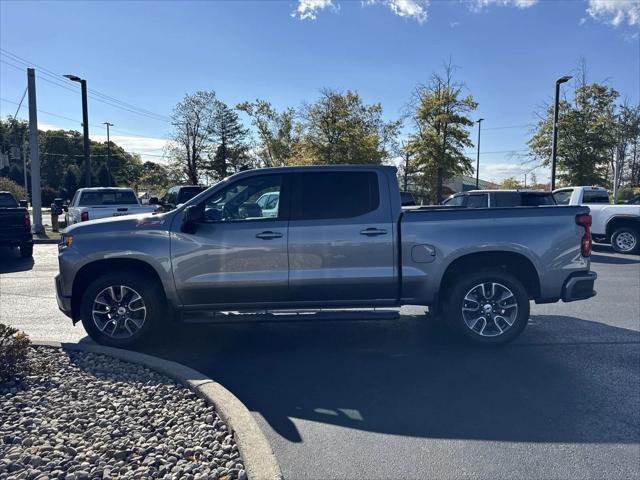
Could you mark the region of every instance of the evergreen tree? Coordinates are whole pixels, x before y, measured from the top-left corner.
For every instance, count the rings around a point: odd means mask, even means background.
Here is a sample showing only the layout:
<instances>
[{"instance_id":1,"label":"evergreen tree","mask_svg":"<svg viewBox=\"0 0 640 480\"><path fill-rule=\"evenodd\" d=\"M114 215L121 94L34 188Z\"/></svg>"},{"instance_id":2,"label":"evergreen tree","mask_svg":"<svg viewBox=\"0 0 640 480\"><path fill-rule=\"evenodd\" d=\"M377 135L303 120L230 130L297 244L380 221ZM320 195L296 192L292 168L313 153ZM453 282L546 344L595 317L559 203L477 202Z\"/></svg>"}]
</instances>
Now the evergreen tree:
<instances>
[{"instance_id":1,"label":"evergreen tree","mask_svg":"<svg viewBox=\"0 0 640 480\"><path fill-rule=\"evenodd\" d=\"M232 173L236 173L242 165L242 160L246 155L248 151L248 131L242 124L236 111L225 104L224 102L217 100L214 104L213 113L209 129L209 139L216 147L213 157L210 159L208 167L215 175L218 179L222 179Z\"/></svg>"}]
</instances>

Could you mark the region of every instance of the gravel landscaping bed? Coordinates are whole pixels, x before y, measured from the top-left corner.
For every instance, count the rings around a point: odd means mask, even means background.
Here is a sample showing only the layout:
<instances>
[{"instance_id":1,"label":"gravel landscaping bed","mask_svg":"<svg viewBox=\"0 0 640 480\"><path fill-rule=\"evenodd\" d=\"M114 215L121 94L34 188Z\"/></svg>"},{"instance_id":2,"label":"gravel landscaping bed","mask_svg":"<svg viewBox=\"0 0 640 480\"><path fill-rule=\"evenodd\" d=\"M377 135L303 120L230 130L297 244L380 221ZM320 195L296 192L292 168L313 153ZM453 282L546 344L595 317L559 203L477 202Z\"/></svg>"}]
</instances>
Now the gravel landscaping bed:
<instances>
[{"instance_id":1,"label":"gravel landscaping bed","mask_svg":"<svg viewBox=\"0 0 640 480\"><path fill-rule=\"evenodd\" d=\"M104 478L135 478L247 480L244 466L232 434L213 409L188 389L165 376L141 366L94 353L66 351L47 347L30 347L29 363L35 365L32 371L12 381L0 383L0 479L57 479L74 480Z\"/></svg>"}]
</instances>

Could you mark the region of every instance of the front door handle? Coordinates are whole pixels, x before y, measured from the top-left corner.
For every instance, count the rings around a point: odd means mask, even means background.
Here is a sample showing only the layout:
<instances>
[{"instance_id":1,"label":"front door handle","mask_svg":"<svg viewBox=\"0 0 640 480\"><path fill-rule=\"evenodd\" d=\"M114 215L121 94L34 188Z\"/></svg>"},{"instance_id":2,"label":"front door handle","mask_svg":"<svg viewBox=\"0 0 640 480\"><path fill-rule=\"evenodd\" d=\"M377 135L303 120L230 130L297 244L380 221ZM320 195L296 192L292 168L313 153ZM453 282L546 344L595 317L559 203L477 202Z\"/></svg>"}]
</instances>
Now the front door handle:
<instances>
[{"instance_id":1,"label":"front door handle","mask_svg":"<svg viewBox=\"0 0 640 480\"><path fill-rule=\"evenodd\" d=\"M256 234L256 238L267 240L278 238L280 238L284 235L282 233L270 231L265 231L260 233Z\"/></svg>"},{"instance_id":2,"label":"front door handle","mask_svg":"<svg viewBox=\"0 0 640 480\"><path fill-rule=\"evenodd\" d=\"M387 232L387 230L375 228L368 228L363 230L359 233L362 235L368 236L372 236L385 235Z\"/></svg>"}]
</instances>

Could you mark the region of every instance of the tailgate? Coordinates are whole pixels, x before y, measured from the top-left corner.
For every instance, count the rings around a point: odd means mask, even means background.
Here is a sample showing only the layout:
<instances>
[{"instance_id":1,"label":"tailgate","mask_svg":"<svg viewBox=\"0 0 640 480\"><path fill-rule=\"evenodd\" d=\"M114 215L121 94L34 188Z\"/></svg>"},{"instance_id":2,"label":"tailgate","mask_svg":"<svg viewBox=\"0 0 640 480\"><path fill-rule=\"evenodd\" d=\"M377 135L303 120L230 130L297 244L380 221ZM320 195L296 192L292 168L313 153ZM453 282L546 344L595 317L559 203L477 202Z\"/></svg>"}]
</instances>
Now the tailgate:
<instances>
[{"instance_id":1,"label":"tailgate","mask_svg":"<svg viewBox=\"0 0 640 480\"><path fill-rule=\"evenodd\" d=\"M25 209L6 209L0 208L0 236L5 237L11 234L14 236L19 233L24 233L28 230L25 225Z\"/></svg>"}]
</instances>

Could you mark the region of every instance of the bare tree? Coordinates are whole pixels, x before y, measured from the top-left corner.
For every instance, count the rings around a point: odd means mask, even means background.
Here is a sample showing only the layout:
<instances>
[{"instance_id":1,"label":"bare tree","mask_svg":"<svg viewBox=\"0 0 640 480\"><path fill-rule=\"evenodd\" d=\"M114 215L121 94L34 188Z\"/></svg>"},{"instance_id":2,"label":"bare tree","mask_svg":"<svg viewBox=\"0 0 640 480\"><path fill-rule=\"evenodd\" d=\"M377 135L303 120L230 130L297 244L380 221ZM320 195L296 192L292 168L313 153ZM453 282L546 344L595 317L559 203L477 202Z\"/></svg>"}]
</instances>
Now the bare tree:
<instances>
[{"instance_id":1,"label":"bare tree","mask_svg":"<svg viewBox=\"0 0 640 480\"><path fill-rule=\"evenodd\" d=\"M210 133L216 102L215 91L199 91L191 95L186 95L183 100L176 105L172 115L172 123L174 130L167 150L184 173L191 184L198 184L200 175L207 161L207 153L210 149Z\"/></svg>"}]
</instances>

